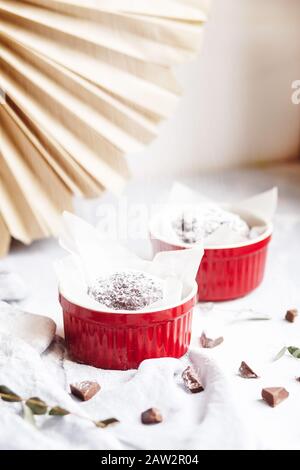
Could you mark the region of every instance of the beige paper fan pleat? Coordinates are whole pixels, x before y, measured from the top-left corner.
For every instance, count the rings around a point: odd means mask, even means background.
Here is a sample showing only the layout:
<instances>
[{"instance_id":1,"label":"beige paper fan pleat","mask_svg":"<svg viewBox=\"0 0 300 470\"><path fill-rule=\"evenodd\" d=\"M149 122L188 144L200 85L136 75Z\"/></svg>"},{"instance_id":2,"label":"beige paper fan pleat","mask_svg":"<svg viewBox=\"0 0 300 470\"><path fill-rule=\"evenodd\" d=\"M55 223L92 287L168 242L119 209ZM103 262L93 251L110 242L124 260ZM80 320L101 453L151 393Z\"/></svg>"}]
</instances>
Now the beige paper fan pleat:
<instances>
[{"instance_id":1,"label":"beige paper fan pleat","mask_svg":"<svg viewBox=\"0 0 300 470\"><path fill-rule=\"evenodd\" d=\"M11 236L9 231L6 225L2 216L0 214L0 257L4 256L7 252L9 248Z\"/></svg>"},{"instance_id":2,"label":"beige paper fan pleat","mask_svg":"<svg viewBox=\"0 0 300 470\"><path fill-rule=\"evenodd\" d=\"M125 155L138 151L156 137L159 123L174 111L181 91L172 71L172 67L192 58L198 50L207 16L207 0L0 0L0 89L5 91L6 98L0 107L0 255L8 249L10 236L27 243L39 238L56 235L60 229L62 209L71 208L72 194L90 197L97 196L104 188L118 193L129 178Z\"/></svg>"}]
</instances>

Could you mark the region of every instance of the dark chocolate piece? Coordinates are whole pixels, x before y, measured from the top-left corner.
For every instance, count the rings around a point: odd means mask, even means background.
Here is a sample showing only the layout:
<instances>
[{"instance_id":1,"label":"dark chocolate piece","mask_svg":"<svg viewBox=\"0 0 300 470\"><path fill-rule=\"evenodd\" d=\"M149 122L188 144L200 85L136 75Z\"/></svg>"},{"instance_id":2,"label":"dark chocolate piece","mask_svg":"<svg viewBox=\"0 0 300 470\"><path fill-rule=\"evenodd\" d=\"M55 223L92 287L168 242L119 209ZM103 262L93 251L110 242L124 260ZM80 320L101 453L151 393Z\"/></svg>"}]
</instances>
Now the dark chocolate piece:
<instances>
[{"instance_id":1,"label":"dark chocolate piece","mask_svg":"<svg viewBox=\"0 0 300 470\"><path fill-rule=\"evenodd\" d=\"M72 394L81 400L84 401L90 400L97 393L98 393L101 387L100 386L97 382L93 381L81 381L83 382L72 384L70 385L70 389Z\"/></svg>"},{"instance_id":2,"label":"dark chocolate piece","mask_svg":"<svg viewBox=\"0 0 300 470\"><path fill-rule=\"evenodd\" d=\"M297 377L296 379L299 383L300 381L300 377Z\"/></svg>"},{"instance_id":3,"label":"dark chocolate piece","mask_svg":"<svg viewBox=\"0 0 300 470\"><path fill-rule=\"evenodd\" d=\"M287 311L285 317L286 320L291 323L295 322L296 319L298 315L298 310L296 309L291 309Z\"/></svg>"},{"instance_id":4,"label":"dark chocolate piece","mask_svg":"<svg viewBox=\"0 0 300 470\"><path fill-rule=\"evenodd\" d=\"M188 390L192 393L199 393L205 390L201 383L197 374L193 368L189 366L183 371L182 376L182 377L184 384Z\"/></svg>"},{"instance_id":5,"label":"dark chocolate piece","mask_svg":"<svg viewBox=\"0 0 300 470\"><path fill-rule=\"evenodd\" d=\"M202 348L214 348L223 343L224 339L223 337L219 337L215 339L208 338L205 333L206 332L203 332L200 338L200 344Z\"/></svg>"},{"instance_id":6,"label":"dark chocolate piece","mask_svg":"<svg viewBox=\"0 0 300 470\"><path fill-rule=\"evenodd\" d=\"M161 412L156 408L149 408L148 410L144 411L141 415L141 420L143 424L157 424L163 421L163 418Z\"/></svg>"},{"instance_id":7,"label":"dark chocolate piece","mask_svg":"<svg viewBox=\"0 0 300 470\"><path fill-rule=\"evenodd\" d=\"M266 388L262 389L262 397L270 407L275 407L279 404L289 396L289 393L285 388L281 387L272 387L270 388Z\"/></svg>"},{"instance_id":8,"label":"dark chocolate piece","mask_svg":"<svg viewBox=\"0 0 300 470\"><path fill-rule=\"evenodd\" d=\"M241 377L249 379L254 378L259 378L259 377L243 360L242 362L239 369L239 373Z\"/></svg>"}]
</instances>

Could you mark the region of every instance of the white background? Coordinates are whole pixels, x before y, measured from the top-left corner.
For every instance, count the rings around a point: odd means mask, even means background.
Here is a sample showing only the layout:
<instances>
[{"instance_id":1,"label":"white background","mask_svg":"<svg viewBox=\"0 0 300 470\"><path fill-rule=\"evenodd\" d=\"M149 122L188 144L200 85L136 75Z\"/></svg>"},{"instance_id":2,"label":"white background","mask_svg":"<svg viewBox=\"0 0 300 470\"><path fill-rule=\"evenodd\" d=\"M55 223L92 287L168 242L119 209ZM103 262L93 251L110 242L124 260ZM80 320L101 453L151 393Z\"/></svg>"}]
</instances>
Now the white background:
<instances>
[{"instance_id":1,"label":"white background","mask_svg":"<svg viewBox=\"0 0 300 470\"><path fill-rule=\"evenodd\" d=\"M291 85L293 81L300 78L300 1L294 0L214 0L210 21L205 32L201 54L195 62L184 66L177 72L184 89L184 95L179 104L176 114L167 122L162 124L160 135L155 142L140 155L130 156L129 160L134 175L144 177L161 174L170 174L193 173L197 170L221 168L244 163L293 157L299 153L300 129L300 105L293 105L291 101L292 90Z\"/></svg>"}]
</instances>

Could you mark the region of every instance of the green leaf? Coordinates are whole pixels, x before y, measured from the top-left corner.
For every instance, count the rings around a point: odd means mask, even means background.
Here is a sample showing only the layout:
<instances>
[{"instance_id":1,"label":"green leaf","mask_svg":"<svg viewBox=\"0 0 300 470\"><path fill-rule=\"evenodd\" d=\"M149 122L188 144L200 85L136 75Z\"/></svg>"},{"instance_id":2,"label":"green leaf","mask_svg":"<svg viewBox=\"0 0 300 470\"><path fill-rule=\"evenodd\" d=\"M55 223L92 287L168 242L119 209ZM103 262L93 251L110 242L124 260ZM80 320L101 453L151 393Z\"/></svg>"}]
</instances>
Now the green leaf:
<instances>
[{"instance_id":1,"label":"green leaf","mask_svg":"<svg viewBox=\"0 0 300 470\"><path fill-rule=\"evenodd\" d=\"M70 414L71 413L67 410L58 406L54 406L56 407L51 408L49 412L49 415L52 416L58 416L62 417Z\"/></svg>"},{"instance_id":2,"label":"green leaf","mask_svg":"<svg viewBox=\"0 0 300 470\"><path fill-rule=\"evenodd\" d=\"M33 398L29 398L26 402L27 407L30 408L30 409L34 415L45 415L47 412L48 407L46 403L44 401L37 397L31 397Z\"/></svg>"},{"instance_id":3,"label":"green leaf","mask_svg":"<svg viewBox=\"0 0 300 470\"><path fill-rule=\"evenodd\" d=\"M23 419L30 424L35 427L36 427L36 425L34 415L31 409L25 404L23 404Z\"/></svg>"},{"instance_id":4,"label":"green leaf","mask_svg":"<svg viewBox=\"0 0 300 470\"><path fill-rule=\"evenodd\" d=\"M285 354L287 350L287 347L283 347L276 355L273 360L274 362L282 358Z\"/></svg>"},{"instance_id":5,"label":"green leaf","mask_svg":"<svg viewBox=\"0 0 300 470\"><path fill-rule=\"evenodd\" d=\"M0 385L0 397L3 401L12 402L21 402L22 400L22 398L20 397L7 387L3 385Z\"/></svg>"},{"instance_id":6,"label":"green leaf","mask_svg":"<svg viewBox=\"0 0 300 470\"><path fill-rule=\"evenodd\" d=\"M113 424L119 423L119 420L115 418L111 418L107 419L95 422L96 427L103 428L105 428Z\"/></svg>"},{"instance_id":7,"label":"green leaf","mask_svg":"<svg viewBox=\"0 0 300 470\"><path fill-rule=\"evenodd\" d=\"M290 354L294 357L298 359L300 359L300 348L295 347L291 346L287 348L289 349L288 350Z\"/></svg>"}]
</instances>

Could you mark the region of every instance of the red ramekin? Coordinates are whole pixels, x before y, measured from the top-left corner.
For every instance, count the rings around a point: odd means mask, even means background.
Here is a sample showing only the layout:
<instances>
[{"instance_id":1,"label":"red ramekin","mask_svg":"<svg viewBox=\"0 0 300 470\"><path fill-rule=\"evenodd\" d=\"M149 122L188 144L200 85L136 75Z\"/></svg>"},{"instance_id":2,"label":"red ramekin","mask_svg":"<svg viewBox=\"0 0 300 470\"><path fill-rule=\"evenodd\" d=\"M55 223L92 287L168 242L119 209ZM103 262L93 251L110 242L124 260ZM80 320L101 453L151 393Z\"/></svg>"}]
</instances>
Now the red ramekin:
<instances>
[{"instance_id":1,"label":"red ramekin","mask_svg":"<svg viewBox=\"0 0 300 470\"><path fill-rule=\"evenodd\" d=\"M238 244L232 245L213 247L205 247L204 254L198 272L196 280L198 284L198 299L201 301L219 301L232 300L246 295L259 286L263 279L265 269L268 246L272 236L272 232L273 228L271 223L267 223L265 232L260 236L253 240ZM184 249L182 246L172 244L154 234L150 225L150 234L153 247L155 254L161 251L171 250Z\"/></svg>"},{"instance_id":2,"label":"red ramekin","mask_svg":"<svg viewBox=\"0 0 300 470\"><path fill-rule=\"evenodd\" d=\"M193 308L197 299L197 286L196 281L191 293L179 304L160 311L151 311L143 313L129 313L125 311L97 311L75 304L60 293L60 301L63 311L66 346L71 357L78 362L105 369L127 370L137 368L143 360L151 358L172 357L179 358L187 352L191 337L191 328Z\"/></svg>"}]
</instances>

